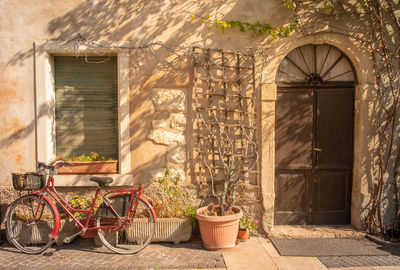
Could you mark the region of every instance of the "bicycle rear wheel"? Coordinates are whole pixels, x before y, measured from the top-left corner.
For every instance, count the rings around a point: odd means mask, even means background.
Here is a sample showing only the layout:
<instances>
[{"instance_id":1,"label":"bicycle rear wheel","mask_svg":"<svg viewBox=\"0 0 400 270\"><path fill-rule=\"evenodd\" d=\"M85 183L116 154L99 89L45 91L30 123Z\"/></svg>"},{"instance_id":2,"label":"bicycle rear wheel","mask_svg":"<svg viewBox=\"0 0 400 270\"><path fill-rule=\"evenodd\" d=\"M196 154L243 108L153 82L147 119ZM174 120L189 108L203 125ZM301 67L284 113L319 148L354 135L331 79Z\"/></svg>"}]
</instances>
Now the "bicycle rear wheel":
<instances>
[{"instance_id":1,"label":"bicycle rear wheel","mask_svg":"<svg viewBox=\"0 0 400 270\"><path fill-rule=\"evenodd\" d=\"M55 222L55 214L48 202L43 199L41 201L38 195L31 194L21 197L12 203L7 218L7 238L13 243L16 248L25 253L34 254L40 253L48 248L53 243L53 239L51 235Z\"/></svg>"},{"instance_id":2,"label":"bicycle rear wheel","mask_svg":"<svg viewBox=\"0 0 400 270\"><path fill-rule=\"evenodd\" d=\"M130 199L130 195L118 195L110 198L112 208L115 210L122 219L122 222L118 221L117 217L112 209L104 204L99 209L97 213L96 227L107 226L110 228L98 229L98 234L99 238L105 246L116 253L125 254L132 254L138 252L147 246L151 241L155 232L155 222L153 214L149 206L140 199L133 217L133 219L129 226L125 227L123 223L126 219L129 211L132 212L132 210L128 211Z\"/></svg>"}]
</instances>

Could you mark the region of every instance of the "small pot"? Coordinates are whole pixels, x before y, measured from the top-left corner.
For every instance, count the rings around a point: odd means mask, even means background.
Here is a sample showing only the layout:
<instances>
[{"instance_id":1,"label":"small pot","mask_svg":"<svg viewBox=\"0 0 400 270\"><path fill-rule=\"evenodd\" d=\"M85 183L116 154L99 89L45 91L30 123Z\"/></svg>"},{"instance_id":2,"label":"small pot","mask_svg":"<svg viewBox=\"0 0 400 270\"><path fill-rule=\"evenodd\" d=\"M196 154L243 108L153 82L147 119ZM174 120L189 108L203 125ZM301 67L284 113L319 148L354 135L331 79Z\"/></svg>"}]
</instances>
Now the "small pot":
<instances>
[{"instance_id":1,"label":"small pot","mask_svg":"<svg viewBox=\"0 0 400 270\"><path fill-rule=\"evenodd\" d=\"M242 242L244 242L248 240L250 236L248 232L247 233L246 229L239 229L238 232L237 239L238 239Z\"/></svg>"}]
</instances>

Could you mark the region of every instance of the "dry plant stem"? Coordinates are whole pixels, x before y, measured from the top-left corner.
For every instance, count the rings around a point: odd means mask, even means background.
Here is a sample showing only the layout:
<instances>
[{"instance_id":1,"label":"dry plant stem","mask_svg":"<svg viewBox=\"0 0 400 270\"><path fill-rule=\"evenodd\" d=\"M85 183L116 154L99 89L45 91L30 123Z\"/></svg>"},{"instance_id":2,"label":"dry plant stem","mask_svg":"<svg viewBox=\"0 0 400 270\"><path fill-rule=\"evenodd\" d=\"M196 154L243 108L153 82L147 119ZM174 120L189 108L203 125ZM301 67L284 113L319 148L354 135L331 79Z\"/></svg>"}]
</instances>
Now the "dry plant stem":
<instances>
[{"instance_id":1,"label":"dry plant stem","mask_svg":"<svg viewBox=\"0 0 400 270\"><path fill-rule=\"evenodd\" d=\"M387 43L387 35L389 34L385 28L389 22L393 29L400 29L396 19L391 18L396 18L391 8L383 10L379 1L372 1L369 6L372 15L370 21L376 25L376 28L372 28L377 39L376 45L375 60L378 56L383 62L383 67L376 65L377 80L381 90L378 92L380 105L386 116L379 127L380 140L378 148L379 167L378 178L378 185L372 213L377 218L376 224L382 231L383 227L381 205L381 201L383 189L384 177L392 160L393 142L395 138L395 131L397 127L396 119L399 99L398 86L399 79L398 62L396 68L393 64L395 56L391 51ZM392 184L394 189L395 217L395 225L397 225L398 205L398 188L396 178L393 174ZM389 95L393 103L387 108L384 102ZM385 84L384 80L387 76L389 82ZM384 118L380 113L380 118ZM386 0L386 3L391 2ZM391 14L388 14L388 9Z\"/></svg>"},{"instance_id":2,"label":"dry plant stem","mask_svg":"<svg viewBox=\"0 0 400 270\"><path fill-rule=\"evenodd\" d=\"M213 113L209 114L206 120L203 113L196 102L197 110L197 115L209 135L211 147L205 147L205 153L202 160L210 176L211 188L211 196L218 199L219 206L218 215L224 215L231 208L235 201L235 196L236 186L243 175L244 170L240 171L240 161L237 155L234 154L237 152L237 145L234 140L234 130L223 124L226 124ZM243 112L238 115L238 130L240 130L242 139L240 143L244 150L244 158L250 165L247 170L253 169L256 165L258 161L258 152L256 151L256 157L252 165L250 163L248 146L251 145L256 149L256 143L251 137L255 135L255 129L256 121L250 121L247 126L242 120ZM213 170L207 160L207 156L212 156L214 162L214 146L218 156L218 160L221 164L224 170L223 187L221 194L217 195L214 185L216 184ZM212 77L211 72L211 57L209 57L209 50L205 50L204 56L206 69L209 77ZM221 52L222 56L222 64L217 66L222 68L223 74L225 70L224 52ZM224 97L226 101L227 91L226 83L223 82ZM210 92L215 92L214 86L210 82L208 88ZM213 105L210 98L209 103L210 109ZM227 110L225 106L225 119L227 119ZM256 106L254 100L251 101L252 106ZM240 78L239 71L235 75ZM256 92L252 94L256 97ZM240 90L238 95L241 96ZM240 89L240 82L238 86ZM236 58L239 59L238 55Z\"/></svg>"}]
</instances>

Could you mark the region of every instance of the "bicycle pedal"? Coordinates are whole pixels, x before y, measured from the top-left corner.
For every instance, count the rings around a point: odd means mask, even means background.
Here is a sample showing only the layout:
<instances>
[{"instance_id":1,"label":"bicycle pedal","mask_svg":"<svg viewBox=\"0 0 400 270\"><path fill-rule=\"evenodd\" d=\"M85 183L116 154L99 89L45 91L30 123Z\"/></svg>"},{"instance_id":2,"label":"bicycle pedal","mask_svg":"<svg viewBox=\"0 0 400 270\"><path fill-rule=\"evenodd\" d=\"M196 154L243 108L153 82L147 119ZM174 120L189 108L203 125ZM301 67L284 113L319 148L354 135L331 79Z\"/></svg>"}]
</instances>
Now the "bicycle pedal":
<instances>
[{"instance_id":1,"label":"bicycle pedal","mask_svg":"<svg viewBox=\"0 0 400 270\"><path fill-rule=\"evenodd\" d=\"M66 237L63 241L64 244L69 244L72 240L74 238L70 237Z\"/></svg>"},{"instance_id":2,"label":"bicycle pedal","mask_svg":"<svg viewBox=\"0 0 400 270\"><path fill-rule=\"evenodd\" d=\"M87 231L84 229L82 229L82 230L68 237L65 237L63 241L63 243L68 244L78 235L82 234L83 233Z\"/></svg>"}]
</instances>

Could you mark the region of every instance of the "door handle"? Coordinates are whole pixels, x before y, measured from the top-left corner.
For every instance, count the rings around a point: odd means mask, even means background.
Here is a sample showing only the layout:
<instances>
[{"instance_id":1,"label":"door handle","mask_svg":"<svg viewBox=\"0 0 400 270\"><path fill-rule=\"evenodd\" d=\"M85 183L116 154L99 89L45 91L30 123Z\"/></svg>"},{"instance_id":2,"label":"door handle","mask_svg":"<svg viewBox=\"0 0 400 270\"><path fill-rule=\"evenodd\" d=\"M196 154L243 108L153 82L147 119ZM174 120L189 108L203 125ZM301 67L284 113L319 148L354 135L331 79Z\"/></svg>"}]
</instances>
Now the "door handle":
<instances>
[{"instance_id":1,"label":"door handle","mask_svg":"<svg viewBox=\"0 0 400 270\"><path fill-rule=\"evenodd\" d=\"M314 148L314 151L321 152L322 152L322 149L318 148Z\"/></svg>"}]
</instances>

